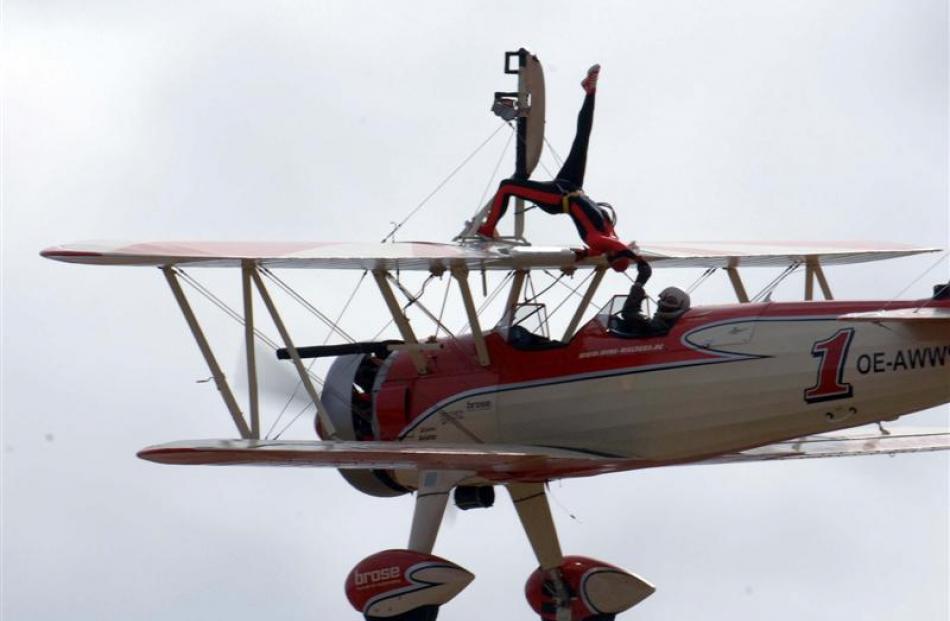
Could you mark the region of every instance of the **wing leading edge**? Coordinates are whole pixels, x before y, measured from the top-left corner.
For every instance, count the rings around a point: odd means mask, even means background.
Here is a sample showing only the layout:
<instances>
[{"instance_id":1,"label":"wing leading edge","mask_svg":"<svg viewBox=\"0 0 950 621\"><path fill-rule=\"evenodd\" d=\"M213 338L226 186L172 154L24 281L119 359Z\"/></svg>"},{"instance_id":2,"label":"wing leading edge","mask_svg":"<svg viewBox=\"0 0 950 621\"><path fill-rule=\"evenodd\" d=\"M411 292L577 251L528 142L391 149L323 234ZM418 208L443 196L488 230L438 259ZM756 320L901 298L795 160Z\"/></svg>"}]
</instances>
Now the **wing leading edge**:
<instances>
[{"instance_id":1,"label":"wing leading edge","mask_svg":"<svg viewBox=\"0 0 950 621\"><path fill-rule=\"evenodd\" d=\"M274 268L385 270L427 271L464 266L472 270L500 270L542 268L589 268L603 263L602 257L577 263L570 247L517 246L497 243L446 244L418 242L381 243L295 242L169 242L134 243L110 242L79 243L47 248L40 253L43 257L64 262L98 265L236 267L247 261ZM655 267L718 268L731 267L781 267L815 258L825 265L847 264L889 259L939 251L935 248L872 242L671 242L640 244L640 252Z\"/></svg>"},{"instance_id":2,"label":"wing leading edge","mask_svg":"<svg viewBox=\"0 0 950 621\"><path fill-rule=\"evenodd\" d=\"M422 442L269 441L251 440L195 440L175 442L146 448L137 453L140 458L157 463L177 465L244 465L298 467L325 467L349 469L448 470L469 471L488 479L499 481L530 478L535 479L581 476L666 465L632 457L601 456L575 450L535 446L483 444L468 445ZM809 436L734 453L682 463L686 465L698 465L933 451L950 449L950 434L945 430L902 428L883 434L841 432Z\"/></svg>"},{"instance_id":3,"label":"wing leading edge","mask_svg":"<svg viewBox=\"0 0 950 621\"><path fill-rule=\"evenodd\" d=\"M468 445L426 442L328 441L196 440L175 442L146 448L137 453L140 458L157 463L179 465L244 465L298 467L327 467L347 469L367 469L469 471L486 478L499 480L555 474L563 477L568 473L593 473L613 470L618 459L593 456L584 452L553 448L515 445L478 444Z\"/></svg>"}]
</instances>

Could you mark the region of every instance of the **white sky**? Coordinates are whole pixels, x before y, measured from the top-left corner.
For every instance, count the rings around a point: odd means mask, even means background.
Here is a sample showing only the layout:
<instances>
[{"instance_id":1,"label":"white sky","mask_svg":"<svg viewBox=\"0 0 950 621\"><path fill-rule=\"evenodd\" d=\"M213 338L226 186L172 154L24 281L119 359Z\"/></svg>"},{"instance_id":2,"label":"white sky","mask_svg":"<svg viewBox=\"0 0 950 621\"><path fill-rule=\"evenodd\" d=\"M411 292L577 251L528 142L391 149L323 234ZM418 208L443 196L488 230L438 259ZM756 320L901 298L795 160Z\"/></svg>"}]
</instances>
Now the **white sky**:
<instances>
[{"instance_id":1,"label":"white sky","mask_svg":"<svg viewBox=\"0 0 950 621\"><path fill-rule=\"evenodd\" d=\"M596 4L560 2L269 2L68 2L8 0L3 7L2 610L3 620L256 618L355 619L341 586L352 565L373 551L406 545L412 500L378 500L357 494L333 471L160 467L134 458L140 447L174 439L234 435L227 417L200 358L159 273L150 270L81 268L41 260L36 253L45 246L84 239L251 239L378 240L498 125L488 111L492 92L514 87L500 71L503 51L523 45L541 56L548 83L548 138L563 156L569 148L584 69L595 61L604 65L586 189L619 209L621 233L637 240L871 239L948 247L948 10L940 1L600 2ZM948 456L934 454L812 462L656 470L552 485L564 550L623 565L658 585L657 593L622 619L947 619L950 573ZM533 619L521 592L534 560L506 497L493 510L450 515L435 552L475 572L477 580L442 612L441 619ZM504 145L505 130L407 225L398 238L446 241L477 206ZM838 297L892 299L938 260L933 256L828 271ZM286 276L328 314L337 314L357 276L297 273ZM383 324L379 296L365 286L343 327L366 338ZM576 243L570 221L531 212L529 233L537 243ZM227 367L237 354L238 328L196 301ZM945 260L901 295L921 298L950 273ZM730 300L726 279L715 278L693 296L698 304ZM235 273L195 273L234 300L238 283ZM656 272L651 288L690 283L696 272ZM319 343L324 333L297 313L298 342ZM946 405L900 424L947 425ZM800 296L800 274L779 290L776 300ZM775 274L748 273L751 290ZM287 433L309 438L306 420ZM605 293L625 290L624 280L613 280Z\"/></svg>"}]
</instances>

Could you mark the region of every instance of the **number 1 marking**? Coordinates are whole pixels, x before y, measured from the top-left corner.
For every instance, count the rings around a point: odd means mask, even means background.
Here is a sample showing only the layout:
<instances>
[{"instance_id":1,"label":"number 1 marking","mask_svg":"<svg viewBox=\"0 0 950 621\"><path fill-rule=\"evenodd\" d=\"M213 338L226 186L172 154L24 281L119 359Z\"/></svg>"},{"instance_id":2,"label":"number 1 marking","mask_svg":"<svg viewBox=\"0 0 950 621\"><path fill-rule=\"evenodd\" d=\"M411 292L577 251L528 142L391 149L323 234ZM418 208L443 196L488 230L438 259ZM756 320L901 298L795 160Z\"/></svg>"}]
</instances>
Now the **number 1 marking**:
<instances>
[{"instance_id":1,"label":"number 1 marking","mask_svg":"<svg viewBox=\"0 0 950 621\"><path fill-rule=\"evenodd\" d=\"M815 343L811 351L813 357L820 358L816 385L804 391L804 400L809 403L813 403L853 397L853 388L851 384L843 382L843 372L847 355L854 333L854 328L847 328L839 331L829 338Z\"/></svg>"}]
</instances>

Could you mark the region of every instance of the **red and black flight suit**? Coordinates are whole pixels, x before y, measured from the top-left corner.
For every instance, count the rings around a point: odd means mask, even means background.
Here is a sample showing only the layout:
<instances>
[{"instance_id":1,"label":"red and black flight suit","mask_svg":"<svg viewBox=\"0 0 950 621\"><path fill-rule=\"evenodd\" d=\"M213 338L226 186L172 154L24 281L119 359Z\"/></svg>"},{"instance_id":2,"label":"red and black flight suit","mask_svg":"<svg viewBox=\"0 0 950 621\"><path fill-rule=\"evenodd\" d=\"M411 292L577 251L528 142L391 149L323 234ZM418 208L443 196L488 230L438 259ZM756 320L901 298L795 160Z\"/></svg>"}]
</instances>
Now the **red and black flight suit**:
<instances>
[{"instance_id":1,"label":"red and black flight suit","mask_svg":"<svg viewBox=\"0 0 950 621\"><path fill-rule=\"evenodd\" d=\"M578 116L577 129L571 151L554 181L540 182L517 176L502 181L493 201L486 221L479 227L479 233L493 238L497 223L506 211L510 196L519 197L531 202L549 214L567 213L574 223L581 238L588 247L591 255L626 256L633 259L634 255L625 244L618 239L611 223L602 209L583 192L582 188L586 165L587 152L593 119L595 93L588 93L585 98Z\"/></svg>"}]
</instances>

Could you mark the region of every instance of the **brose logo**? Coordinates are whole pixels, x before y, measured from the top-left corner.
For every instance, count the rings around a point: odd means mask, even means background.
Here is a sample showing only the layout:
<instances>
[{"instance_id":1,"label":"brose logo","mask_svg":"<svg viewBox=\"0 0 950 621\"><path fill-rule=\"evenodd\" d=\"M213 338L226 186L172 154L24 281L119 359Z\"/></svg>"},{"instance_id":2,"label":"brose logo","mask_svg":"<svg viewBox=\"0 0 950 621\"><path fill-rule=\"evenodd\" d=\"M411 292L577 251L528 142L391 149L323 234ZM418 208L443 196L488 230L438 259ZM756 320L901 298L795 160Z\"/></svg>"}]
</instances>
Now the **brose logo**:
<instances>
[{"instance_id":1,"label":"brose logo","mask_svg":"<svg viewBox=\"0 0 950 621\"><path fill-rule=\"evenodd\" d=\"M397 566L390 567L362 572L356 572L354 578L356 586L364 586L368 584L373 584L392 580L400 578L401 574L401 569Z\"/></svg>"}]
</instances>

